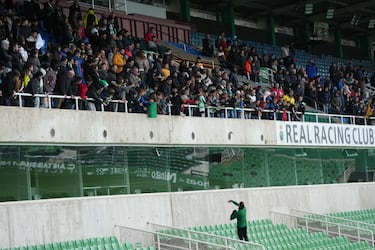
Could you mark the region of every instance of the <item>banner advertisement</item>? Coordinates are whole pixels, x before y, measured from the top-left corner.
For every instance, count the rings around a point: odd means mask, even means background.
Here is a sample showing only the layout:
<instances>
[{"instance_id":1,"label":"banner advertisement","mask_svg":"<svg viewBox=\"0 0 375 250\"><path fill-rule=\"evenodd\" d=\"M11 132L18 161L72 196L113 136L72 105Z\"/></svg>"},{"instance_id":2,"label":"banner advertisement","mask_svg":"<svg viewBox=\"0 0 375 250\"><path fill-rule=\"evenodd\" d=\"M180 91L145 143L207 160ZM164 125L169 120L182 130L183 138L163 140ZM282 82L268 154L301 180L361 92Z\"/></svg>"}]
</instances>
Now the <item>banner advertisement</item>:
<instances>
[{"instance_id":1,"label":"banner advertisement","mask_svg":"<svg viewBox=\"0 0 375 250\"><path fill-rule=\"evenodd\" d=\"M277 140L277 145L300 146L317 146L338 147L336 146L344 147L373 147L375 140L375 126L362 126L339 124L318 123L284 122L276 122Z\"/></svg>"}]
</instances>

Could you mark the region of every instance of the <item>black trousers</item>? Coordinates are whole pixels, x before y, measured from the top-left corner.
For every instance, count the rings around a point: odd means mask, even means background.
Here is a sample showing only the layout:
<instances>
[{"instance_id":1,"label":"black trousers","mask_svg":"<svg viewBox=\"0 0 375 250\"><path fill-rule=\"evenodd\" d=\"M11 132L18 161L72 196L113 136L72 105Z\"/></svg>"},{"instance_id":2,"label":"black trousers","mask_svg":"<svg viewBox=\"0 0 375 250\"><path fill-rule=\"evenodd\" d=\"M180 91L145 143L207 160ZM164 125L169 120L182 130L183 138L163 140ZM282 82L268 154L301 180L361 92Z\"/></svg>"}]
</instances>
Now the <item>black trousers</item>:
<instances>
[{"instance_id":1,"label":"black trousers","mask_svg":"<svg viewBox=\"0 0 375 250\"><path fill-rule=\"evenodd\" d=\"M237 227L237 231L239 239L242 240L248 241L247 231L247 227L245 226L246 227L238 228Z\"/></svg>"}]
</instances>

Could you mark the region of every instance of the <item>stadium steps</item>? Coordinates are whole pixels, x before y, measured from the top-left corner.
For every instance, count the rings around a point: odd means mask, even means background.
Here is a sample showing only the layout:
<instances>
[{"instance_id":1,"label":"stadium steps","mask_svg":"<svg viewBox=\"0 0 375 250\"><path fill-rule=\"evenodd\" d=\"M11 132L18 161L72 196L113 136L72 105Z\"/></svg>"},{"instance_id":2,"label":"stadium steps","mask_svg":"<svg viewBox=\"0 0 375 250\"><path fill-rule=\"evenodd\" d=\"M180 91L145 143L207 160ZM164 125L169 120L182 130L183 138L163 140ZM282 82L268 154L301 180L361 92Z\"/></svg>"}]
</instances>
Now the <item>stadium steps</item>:
<instances>
[{"instance_id":1,"label":"stadium steps","mask_svg":"<svg viewBox=\"0 0 375 250\"><path fill-rule=\"evenodd\" d=\"M319 249L324 250L339 250L343 249L358 250L372 249L367 242L356 242L354 243L350 242L348 238L344 237L329 237L328 234L322 232L310 233L307 230L299 228L291 229L284 224L273 224L271 220L268 219L264 220L248 221L248 236L250 241L262 244L268 249L273 250L302 250L300 249L313 250ZM232 223L228 224L224 224L201 226L192 227L191 230L208 233L231 238L237 238L236 225L237 224ZM174 233L179 234L178 230L169 233Z\"/></svg>"}]
</instances>

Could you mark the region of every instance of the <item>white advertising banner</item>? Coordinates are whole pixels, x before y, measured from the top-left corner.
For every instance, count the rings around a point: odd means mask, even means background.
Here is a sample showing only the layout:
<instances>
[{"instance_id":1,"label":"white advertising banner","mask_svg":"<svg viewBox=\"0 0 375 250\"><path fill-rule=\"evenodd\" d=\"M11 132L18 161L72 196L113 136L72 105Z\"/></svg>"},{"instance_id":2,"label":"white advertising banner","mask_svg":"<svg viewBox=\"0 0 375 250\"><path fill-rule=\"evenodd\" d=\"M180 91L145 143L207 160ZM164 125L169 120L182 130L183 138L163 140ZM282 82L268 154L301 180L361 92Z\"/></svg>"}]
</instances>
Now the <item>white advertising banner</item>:
<instances>
[{"instance_id":1,"label":"white advertising banner","mask_svg":"<svg viewBox=\"0 0 375 250\"><path fill-rule=\"evenodd\" d=\"M375 139L375 126L361 126L337 124L319 123L297 122L286 122L276 121L277 141L277 145L304 146L330 146L334 147L338 146L357 147L374 147Z\"/></svg>"}]
</instances>

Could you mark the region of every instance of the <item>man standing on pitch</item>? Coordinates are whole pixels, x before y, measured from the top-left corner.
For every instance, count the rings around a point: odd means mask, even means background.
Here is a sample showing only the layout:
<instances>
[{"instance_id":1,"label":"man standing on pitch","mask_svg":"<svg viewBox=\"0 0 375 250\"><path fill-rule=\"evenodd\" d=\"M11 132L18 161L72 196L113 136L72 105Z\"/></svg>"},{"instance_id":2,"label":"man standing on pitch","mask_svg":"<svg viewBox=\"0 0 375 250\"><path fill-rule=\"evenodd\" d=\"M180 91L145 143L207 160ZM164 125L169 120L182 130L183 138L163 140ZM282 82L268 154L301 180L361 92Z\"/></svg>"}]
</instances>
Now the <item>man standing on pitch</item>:
<instances>
[{"instance_id":1,"label":"man standing on pitch","mask_svg":"<svg viewBox=\"0 0 375 250\"><path fill-rule=\"evenodd\" d=\"M247 229L246 209L243 202L238 203L232 200L227 201L237 206L238 206L238 210L234 210L231 215L230 218L231 220L236 219L237 219L237 231L239 239L242 240L248 241L247 230Z\"/></svg>"}]
</instances>

